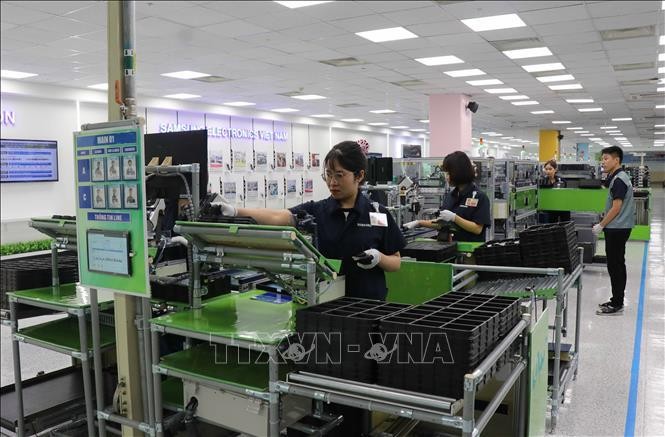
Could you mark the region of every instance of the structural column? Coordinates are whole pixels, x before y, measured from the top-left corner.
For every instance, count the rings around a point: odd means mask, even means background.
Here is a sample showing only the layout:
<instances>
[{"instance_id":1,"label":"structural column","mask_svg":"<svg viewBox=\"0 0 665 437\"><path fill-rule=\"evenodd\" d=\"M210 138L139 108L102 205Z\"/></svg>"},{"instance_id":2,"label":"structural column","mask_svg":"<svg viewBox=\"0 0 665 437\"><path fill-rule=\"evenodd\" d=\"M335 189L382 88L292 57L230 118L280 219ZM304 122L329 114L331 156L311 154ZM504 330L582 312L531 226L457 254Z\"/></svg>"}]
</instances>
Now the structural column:
<instances>
[{"instance_id":1,"label":"structural column","mask_svg":"<svg viewBox=\"0 0 665 437\"><path fill-rule=\"evenodd\" d=\"M539 162L545 162L551 159L558 160L560 153L560 141L559 139L560 131L556 130L539 130Z\"/></svg>"},{"instance_id":2,"label":"structural column","mask_svg":"<svg viewBox=\"0 0 665 437\"><path fill-rule=\"evenodd\" d=\"M469 96L460 94L437 94L429 96L429 113L430 139L429 156L436 157L441 157L458 150L469 152L472 147L472 112L466 108L469 102Z\"/></svg>"}]
</instances>

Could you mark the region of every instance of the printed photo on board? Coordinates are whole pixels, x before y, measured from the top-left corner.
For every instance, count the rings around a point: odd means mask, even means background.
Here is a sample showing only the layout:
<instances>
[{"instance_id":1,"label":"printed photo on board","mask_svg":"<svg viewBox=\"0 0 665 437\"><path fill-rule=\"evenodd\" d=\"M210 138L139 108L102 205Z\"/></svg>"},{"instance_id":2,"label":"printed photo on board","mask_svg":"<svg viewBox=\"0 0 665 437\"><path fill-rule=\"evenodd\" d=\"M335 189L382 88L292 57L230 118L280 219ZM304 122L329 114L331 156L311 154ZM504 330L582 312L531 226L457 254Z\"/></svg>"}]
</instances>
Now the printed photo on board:
<instances>
[{"instance_id":1,"label":"printed photo on board","mask_svg":"<svg viewBox=\"0 0 665 437\"><path fill-rule=\"evenodd\" d=\"M117 209L122 208L122 199L119 186L112 186L110 187L109 188L109 208Z\"/></svg>"},{"instance_id":2,"label":"printed photo on board","mask_svg":"<svg viewBox=\"0 0 665 437\"><path fill-rule=\"evenodd\" d=\"M128 180L135 180L137 176L136 169L136 158L133 154L129 156L123 156L123 179Z\"/></svg>"},{"instance_id":3,"label":"printed photo on board","mask_svg":"<svg viewBox=\"0 0 665 437\"><path fill-rule=\"evenodd\" d=\"M104 186L95 186L93 194L93 207L99 209L106 209L106 192Z\"/></svg>"},{"instance_id":4,"label":"printed photo on board","mask_svg":"<svg viewBox=\"0 0 665 437\"><path fill-rule=\"evenodd\" d=\"M105 165L104 158L92 158L92 181L98 182L99 181L105 181Z\"/></svg>"},{"instance_id":5,"label":"printed photo on board","mask_svg":"<svg viewBox=\"0 0 665 437\"><path fill-rule=\"evenodd\" d=\"M120 160L117 156L115 157L109 157L106 159L107 169L107 180L111 181L115 181L120 180Z\"/></svg>"},{"instance_id":6,"label":"printed photo on board","mask_svg":"<svg viewBox=\"0 0 665 437\"><path fill-rule=\"evenodd\" d=\"M124 208L133 209L138 207L138 194L137 185L124 185Z\"/></svg>"}]
</instances>

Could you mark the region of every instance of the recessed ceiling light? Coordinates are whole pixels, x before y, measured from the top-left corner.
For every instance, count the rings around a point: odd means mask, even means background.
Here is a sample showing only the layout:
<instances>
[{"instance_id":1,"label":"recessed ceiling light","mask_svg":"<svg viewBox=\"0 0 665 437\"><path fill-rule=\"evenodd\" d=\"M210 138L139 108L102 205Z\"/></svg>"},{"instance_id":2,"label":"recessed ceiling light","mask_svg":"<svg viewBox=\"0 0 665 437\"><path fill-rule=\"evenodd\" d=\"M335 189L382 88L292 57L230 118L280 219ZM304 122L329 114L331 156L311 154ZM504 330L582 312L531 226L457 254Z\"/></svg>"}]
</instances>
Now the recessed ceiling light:
<instances>
[{"instance_id":1,"label":"recessed ceiling light","mask_svg":"<svg viewBox=\"0 0 665 437\"><path fill-rule=\"evenodd\" d=\"M429 123L429 119L421 119L423 120L417 120L421 123Z\"/></svg>"},{"instance_id":2,"label":"recessed ceiling light","mask_svg":"<svg viewBox=\"0 0 665 437\"><path fill-rule=\"evenodd\" d=\"M255 104L256 103L240 101L235 101L237 102L229 102L223 103L224 105L231 106L241 107L248 106L254 106Z\"/></svg>"},{"instance_id":3,"label":"recessed ceiling light","mask_svg":"<svg viewBox=\"0 0 665 437\"><path fill-rule=\"evenodd\" d=\"M665 124L658 124L654 125L655 128L664 127L665 127Z\"/></svg>"},{"instance_id":4,"label":"recessed ceiling light","mask_svg":"<svg viewBox=\"0 0 665 437\"><path fill-rule=\"evenodd\" d=\"M661 109L665 108L665 105L657 105L656 104L655 109Z\"/></svg>"},{"instance_id":5,"label":"recessed ceiling light","mask_svg":"<svg viewBox=\"0 0 665 437\"><path fill-rule=\"evenodd\" d=\"M448 55L446 56L441 56L422 58L418 58L414 60L418 62L428 66L433 66L453 64L464 63L464 61L457 57L452 55Z\"/></svg>"},{"instance_id":6,"label":"recessed ceiling light","mask_svg":"<svg viewBox=\"0 0 665 437\"><path fill-rule=\"evenodd\" d=\"M617 137L624 134L620 133L609 133L606 131L607 134L611 136L617 136Z\"/></svg>"},{"instance_id":7,"label":"recessed ceiling light","mask_svg":"<svg viewBox=\"0 0 665 437\"><path fill-rule=\"evenodd\" d=\"M587 137L591 137L596 134L590 133L583 133L585 134L580 134L580 136Z\"/></svg>"},{"instance_id":8,"label":"recessed ceiling light","mask_svg":"<svg viewBox=\"0 0 665 437\"><path fill-rule=\"evenodd\" d=\"M665 61L665 53L660 53L658 56L658 61Z\"/></svg>"},{"instance_id":9,"label":"recessed ceiling light","mask_svg":"<svg viewBox=\"0 0 665 437\"><path fill-rule=\"evenodd\" d=\"M596 112L603 111L603 108L599 107L593 107L589 108L578 108L578 111L581 112Z\"/></svg>"},{"instance_id":10,"label":"recessed ceiling light","mask_svg":"<svg viewBox=\"0 0 665 437\"><path fill-rule=\"evenodd\" d=\"M555 112L552 110L541 110L539 111L531 111L531 114L539 115L542 114L551 114Z\"/></svg>"},{"instance_id":11,"label":"recessed ceiling light","mask_svg":"<svg viewBox=\"0 0 665 437\"><path fill-rule=\"evenodd\" d=\"M484 89L484 91L489 93L492 94L501 94L518 93L516 92L518 91L513 88L497 88L493 89Z\"/></svg>"},{"instance_id":12,"label":"recessed ceiling light","mask_svg":"<svg viewBox=\"0 0 665 437\"><path fill-rule=\"evenodd\" d=\"M575 131L575 133L580 134L587 134L590 132L585 130L581 130L579 131Z\"/></svg>"},{"instance_id":13,"label":"recessed ceiling light","mask_svg":"<svg viewBox=\"0 0 665 437\"><path fill-rule=\"evenodd\" d=\"M300 110L292 108L278 108L270 110L273 112L284 113L286 113L299 112Z\"/></svg>"},{"instance_id":14,"label":"recessed ceiling light","mask_svg":"<svg viewBox=\"0 0 665 437\"><path fill-rule=\"evenodd\" d=\"M663 135L665 135L665 131L656 131L658 132L654 132L654 134Z\"/></svg>"},{"instance_id":15,"label":"recessed ceiling light","mask_svg":"<svg viewBox=\"0 0 665 437\"><path fill-rule=\"evenodd\" d=\"M100 90L108 90L108 83L104 82L106 83L100 83L87 86L87 88L95 89Z\"/></svg>"},{"instance_id":16,"label":"recessed ceiling light","mask_svg":"<svg viewBox=\"0 0 665 437\"><path fill-rule=\"evenodd\" d=\"M275 3L277 3L281 5L292 9L310 6L327 3L331 2L333 0L329 0L325 1L275 1Z\"/></svg>"},{"instance_id":17,"label":"recessed ceiling light","mask_svg":"<svg viewBox=\"0 0 665 437\"><path fill-rule=\"evenodd\" d=\"M576 103L594 103L594 99L566 99L566 102L575 104Z\"/></svg>"},{"instance_id":18,"label":"recessed ceiling light","mask_svg":"<svg viewBox=\"0 0 665 437\"><path fill-rule=\"evenodd\" d=\"M661 35L659 38L659 45L665 45L665 35Z\"/></svg>"},{"instance_id":19,"label":"recessed ceiling light","mask_svg":"<svg viewBox=\"0 0 665 437\"><path fill-rule=\"evenodd\" d=\"M319 118L332 118L335 116L331 114L314 114L309 116Z\"/></svg>"},{"instance_id":20,"label":"recessed ceiling light","mask_svg":"<svg viewBox=\"0 0 665 437\"><path fill-rule=\"evenodd\" d=\"M582 127L569 127L565 129L569 130L581 130L584 128Z\"/></svg>"},{"instance_id":21,"label":"recessed ceiling light","mask_svg":"<svg viewBox=\"0 0 665 437\"><path fill-rule=\"evenodd\" d=\"M507 100L524 100L529 99L529 97L525 95L509 95L505 96L499 96L500 99Z\"/></svg>"},{"instance_id":22,"label":"recessed ceiling light","mask_svg":"<svg viewBox=\"0 0 665 437\"><path fill-rule=\"evenodd\" d=\"M298 95L290 96L295 99L308 101L309 100L317 100L326 99L326 97L318 95L312 94L307 94L303 95Z\"/></svg>"},{"instance_id":23,"label":"recessed ceiling light","mask_svg":"<svg viewBox=\"0 0 665 437\"><path fill-rule=\"evenodd\" d=\"M602 141L602 138L596 137L591 137L590 140L595 141Z\"/></svg>"},{"instance_id":24,"label":"recessed ceiling light","mask_svg":"<svg viewBox=\"0 0 665 437\"><path fill-rule=\"evenodd\" d=\"M487 136L493 137L502 136L503 134L495 132L491 132L487 134L489 135Z\"/></svg>"},{"instance_id":25,"label":"recessed ceiling light","mask_svg":"<svg viewBox=\"0 0 665 437\"><path fill-rule=\"evenodd\" d=\"M519 106L536 105L540 104L538 103L540 102L529 100L525 101L517 101L511 102L512 105Z\"/></svg>"},{"instance_id":26,"label":"recessed ceiling light","mask_svg":"<svg viewBox=\"0 0 665 437\"><path fill-rule=\"evenodd\" d=\"M582 88L584 87L580 84L578 83L576 84L569 84L551 85L547 86L552 90L556 90L554 91L561 90L583 89Z\"/></svg>"},{"instance_id":27,"label":"recessed ceiling light","mask_svg":"<svg viewBox=\"0 0 665 437\"><path fill-rule=\"evenodd\" d=\"M186 71L180 71L168 73L161 74L161 76L182 79L193 79L207 77L211 75L209 74L192 71L184 70Z\"/></svg>"},{"instance_id":28,"label":"recessed ceiling light","mask_svg":"<svg viewBox=\"0 0 665 437\"><path fill-rule=\"evenodd\" d=\"M544 64L525 65L521 67L528 72L538 72L547 71L562 70L566 67L561 63L548 63Z\"/></svg>"},{"instance_id":29,"label":"recessed ceiling light","mask_svg":"<svg viewBox=\"0 0 665 437\"><path fill-rule=\"evenodd\" d=\"M659 67L658 70L658 74L665 74L665 67Z\"/></svg>"},{"instance_id":30,"label":"recessed ceiling light","mask_svg":"<svg viewBox=\"0 0 665 437\"><path fill-rule=\"evenodd\" d=\"M411 132L424 132L427 130L425 129L420 128L416 128L414 129L410 129Z\"/></svg>"},{"instance_id":31,"label":"recessed ceiling light","mask_svg":"<svg viewBox=\"0 0 665 437\"><path fill-rule=\"evenodd\" d=\"M369 111L370 113L379 114L386 114L395 113L396 111L388 109L381 109L379 110L373 110Z\"/></svg>"},{"instance_id":32,"label":"recessed ceiling light","mask_svg":"<svg viewBox=\"0 0 665 437\"><path fill-rule=\"evenodd\" d=\"M619 127L615 126L602 126L599 128L604 130L608 129L616 129Z\"/></svg>"},{"instance_id":33,"label":"recessed ceiling light","mask_svg":"<svg viewBox=\"0 0 665 437\"><path fill-rule=\"evenodd\" d=\"M479 69L464 69L466 70L461 70L447 71L443 73L447 75L455 78L459 77L476 76L487 74L485 72Z\"/></svg>"},{"instance_id":34,"label":"recessed ceiling light","mask_svg":"<svg viewBox=\"0 0 665 437\"><path fill-rule=\"evenodd\" d=\"M543 83L555 82L571 80L574 80L574 76L569 74L565 74L567 75L558 75L544 76L536 77L536 79Z\"/></svg>"},{"instance_id":35,"label":"recessed ceiling light","mask_svg":"<svg viewBox=\"0 0 665 437\"><path fill-rule=\"evenodd\" d=\"M375 122L373 123L368 123L368 125L373 126L386 126L389 124L385 122Z\"/></svg>"},{"instance_id":36,"label":"recessed ceiling light","mask_svg":"<svg viewBox=\"0 0 665 437\"><path fill-rule=\"evenodd\" d=\"M163 97L167 98L180 99L190 99L199 98L202 96L198 95L185 93L175 93L177 94L164 95Z\"/></svg>"},{"instance_id":37,"label":"recessed ceiling light","mask_svg":"<svg viewBox=\"0 0 665 437\"><path fill-rule=\"evenodd\" d=\"M504 136L500 138L504 139L509 140L511 139L514 139L514 137L508 136Z\"/></svg>"},{"instance_id":38,"label":"recessed ceiling light","mask_svg":"<svg viewBox=\"0 0 665 437\"><path fill-rule=\"evenodd\" d=\"M346 122L360 122L364 121L363 119L355 118L350 118L346 119L341 119L341 121Z\"/></svg>"},{"instance_id":39,"label":"recessed ceiling light","mask_svg":"<svg viewBox=\"0 0 665 437\"><path fill-rule=\"evenodd\" d=\"M504 83L500 80L496 79L486 79L484 80L476 80L466 81L467 84L474 86L500 85Z\"/></svg>"},{"instance_id":40,"label":"recessed ceiling light","mask_svg":"<svg viewBox=\"0 0 665 437\"><path fill-rule=\"evenodd\" d=\"M37 76L37 74L8 70L0 70L0 77L4 78L13 79L23 79L25 78Z\"/></svg>"},{"instance_id":41,"label":"recessed ceiling light","mask_svg":"<svg viewBox=\"0 0 665 437\"><path fill-rule=\"evenodd\" d=\"M460 20L460 21L472 30L476 32L522 27L525 27L526 25L517 14L506 14L504 15L500 15Z\"/></svg>"},{"instance_id":42,"label":"recessed ceiling light","mask_svg":"<svg viewBox=\"0 0 665 437\"><path fill-rule=\"evenodd\" d=\"M408 129L409 127L410 126L399 125L397 126L390 126L391 129Z\"/></svg>"},{"instance_id":43,"label":"recessed ceiling light","mask_svg":"<svg viewBox=\"0 0 665 437\"><path fill-rule=\"evenodd\" d=\"M626 117L622 118L612 118L612 121L631 121L632 119L632 117Z\"/></svg>"},{"instance_id":44,"label":"recessed ceiling light","mask_svg":"<svg viewBox=\"0 0 665 437\"><path fill-rule=\"evenodd\" d=\"M386 28L354 33L357 35L376 43L407 39L416 38L419 36L409 31L403 27L394 27L392 28Z\"/></svg>"},{"instance_id":45,"label":"recessed ceiling light","mask_svg":"<svg viewBox=\"0 0 665 437\"><path fill-rule=\"evenodd\" d=\"M569 124L572 122L570 121L552 121L552 124Z\"/></svg>"},{"instance_id":46,"label":"recessed ceiling light","mask_svg":"<svg viewBox=\"0 0 665 437\"><path fill-rule=\"evenodd\" d=\"M621 130L605 130L605 133L611 134L614 133L621 133Z\"/></svg>"},{"instance_id":47,"label":"recessed ceiling light","mask_svg":"<svg viewBox=\"0 0 665 437\"><path fill-rule=\"evenodd\" d=\"M659 87L655 90L658 92L665 92L665 87Z\"/></svg>"},{"instance_id":48,"label":"recessed ceiling light","mask_svg":"<svg viewBox=\"0 0 665 437\"><path fill-rule=\"evenodd\" d=\"M535 47L537 48L532 48L512 50L503 51L504 54L511 59L522 59L527 58L548 56L552 56L552 53L549 48L545 47Z\"/></svg>"},{"instance_id":49,"label":"recessed ceiling light","mask_svg":"<svg viewBox=\"0 0 665 437\"><path fill-rule=\"evenodd\" d=\"M617 137L613 139L617 140L625 140L628 138L624 137Z\"/></svg>"}]
</instances>

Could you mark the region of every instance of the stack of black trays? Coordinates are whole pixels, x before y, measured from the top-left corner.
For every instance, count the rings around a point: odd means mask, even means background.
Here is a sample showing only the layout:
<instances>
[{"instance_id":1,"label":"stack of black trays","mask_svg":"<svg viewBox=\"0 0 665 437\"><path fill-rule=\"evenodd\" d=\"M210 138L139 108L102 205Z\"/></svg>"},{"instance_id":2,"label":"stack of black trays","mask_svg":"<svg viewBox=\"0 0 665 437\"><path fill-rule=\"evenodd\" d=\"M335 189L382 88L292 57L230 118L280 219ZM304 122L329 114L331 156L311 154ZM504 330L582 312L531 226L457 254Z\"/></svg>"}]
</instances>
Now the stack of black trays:
<instances>
[{"instance_id":1,"label":"stack of black trays","mask_svg":"<svg viewBox=\"0 0 665 437\"><path fill-rule=\"evenodd\" d=\"M522 266L522 259L519 239L506 239L504 240L493 240L487 242L475 249L474 254L476 260L476 264L481 265L500 266L517 267ZM516 274L497 272L478 272L480 278L488 280L500 278L515 277Z\"/></svg>"},{"instance_id":2,"label":"stack of black trays","mask_svg":"<svg viewBox=\"0 0 665 437\"><path fill-rule=\"evenodd\" d=\"M294 361L298 369L310 372L368 383L374 383L376 379L376 360L370 358L372 345L380 341L379 320L408 308L409 305L385 302L367 299L345 297L339 299L302 309L297 312L296 322L297 340L305 352L309 352L303 359Z\"/></svg>"},{"instance_id":3,"label":"stack of black trays","mask_svg":"<svg viewBox=\"0 0 665 437\"><path fill-rule=\"evenodd\" d=\"M519 320L519 299L488 295L453 292L381 320L381 326L388 351L396 347L395 352L379 363L377 381L379 385L458 399L463 397L463 385L464 375L476 367L484 359ZM508 349L487 376L485 382L505 364L513 351Z\"/></svg>"},{"instance_id":4,"label":"stack of black trays","mask_svg":"<svg viewBox=\"0 0 665 437\"><path fill-rule=\"evenodd\" d=\"M562 222L564 223L536 225L520 232L519 236L523 266L543 268L552 267L563 267L567 273L571 273L580 263L577 237L574 222Z\"/></svg>"},{"instance_id":5,"label":"stack of black trays","mask_svg":"<svg viewBox=\"0 0 665 437\"><path fill-rule=\"evenodd\" d=\"M400 255L414 258L419 261L441 262L448 259L453 258L456 254L457 246L456 242L422 241L415 241L407 244L405 248L400 251Z\"/></svg>"}]
</instances>

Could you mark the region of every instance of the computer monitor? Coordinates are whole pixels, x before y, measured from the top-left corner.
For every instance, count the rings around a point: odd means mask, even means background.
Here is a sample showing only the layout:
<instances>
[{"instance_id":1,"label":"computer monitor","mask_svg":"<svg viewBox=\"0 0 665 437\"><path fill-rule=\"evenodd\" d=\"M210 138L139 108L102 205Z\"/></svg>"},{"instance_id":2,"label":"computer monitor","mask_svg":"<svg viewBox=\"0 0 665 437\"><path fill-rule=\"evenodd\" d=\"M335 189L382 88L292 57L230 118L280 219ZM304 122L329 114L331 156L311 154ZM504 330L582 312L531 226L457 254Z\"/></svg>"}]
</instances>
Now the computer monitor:
<instances>
[{"instance_id":1,"label":"computer monitor","mask_svg":"<svg viewBox=\"0 0 665 437\"><path fill-rule=\"evenodd\" d=\"M393 165L392 158L388 157L368 157L368 162L367 181L369 185L384 184L392 181L393 177Z\"/></svg>"}]
</instances>

